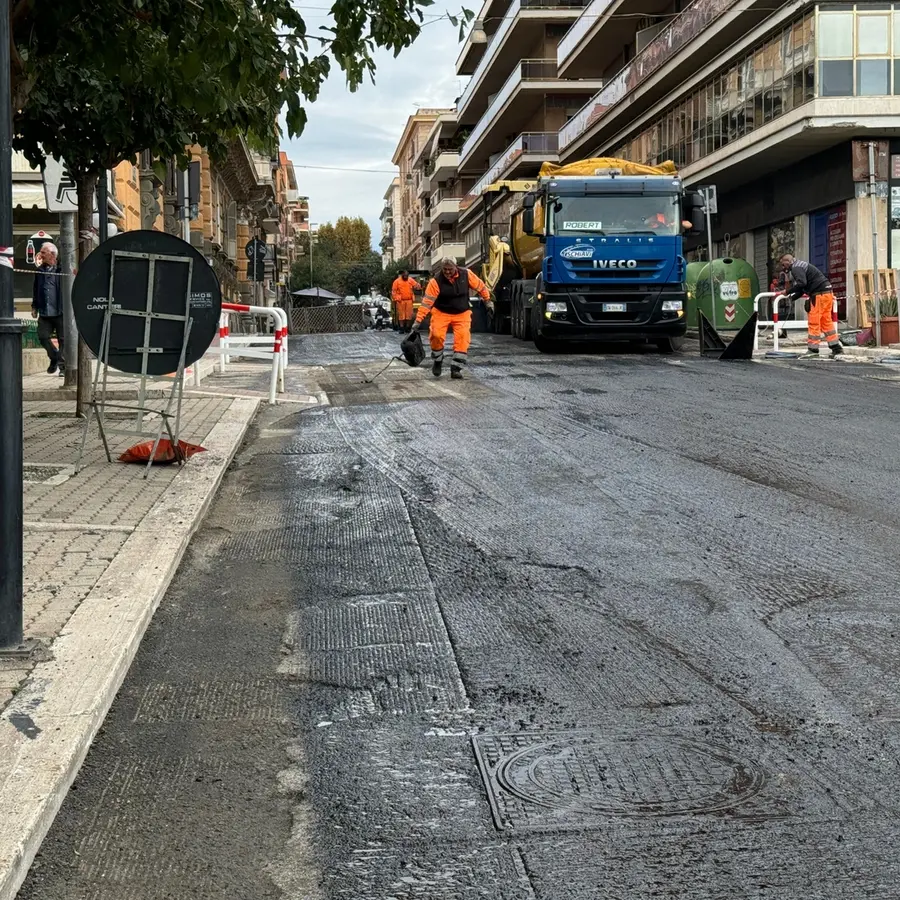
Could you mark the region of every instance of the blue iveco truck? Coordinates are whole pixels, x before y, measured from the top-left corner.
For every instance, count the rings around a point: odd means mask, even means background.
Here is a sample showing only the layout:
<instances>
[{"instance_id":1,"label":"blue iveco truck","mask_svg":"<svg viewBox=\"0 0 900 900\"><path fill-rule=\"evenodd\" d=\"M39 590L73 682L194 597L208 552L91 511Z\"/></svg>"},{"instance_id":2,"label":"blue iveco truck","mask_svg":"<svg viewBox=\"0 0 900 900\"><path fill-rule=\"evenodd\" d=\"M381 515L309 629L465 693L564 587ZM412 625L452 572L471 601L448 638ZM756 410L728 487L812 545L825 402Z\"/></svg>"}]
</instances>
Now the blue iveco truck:
<instances>
[{"instance_id":1,"label":"blue iveco truck","mask_svg":"<svg viewBox=\"0 0 900 900\"><path fill-rule=\"evenodd\" d=\"M624 160L596 159L559 167L545 164L537 182L497 182L484 191L504 198L506 204L485 202L485 279L496 297L493 330L532 340L540 351L549 352L573 341L629 341L655 343L663 353L680 348L686 329L686 263L683 253L683 235L703 233L703 194L685 190L671 163L657 167L639 166ZM504 204L508 212L507 234L501 237L493 217Z\"/></svg>"}]
</instances>

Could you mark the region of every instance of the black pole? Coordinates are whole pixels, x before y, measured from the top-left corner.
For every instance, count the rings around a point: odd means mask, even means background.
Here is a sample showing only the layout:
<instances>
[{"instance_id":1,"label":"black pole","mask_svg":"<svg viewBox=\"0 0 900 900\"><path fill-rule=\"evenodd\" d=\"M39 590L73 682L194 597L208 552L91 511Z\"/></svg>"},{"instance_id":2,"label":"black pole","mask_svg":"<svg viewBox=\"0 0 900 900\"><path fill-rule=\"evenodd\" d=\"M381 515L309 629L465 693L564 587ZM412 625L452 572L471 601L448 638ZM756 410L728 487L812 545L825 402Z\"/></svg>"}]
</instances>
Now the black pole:
<instances>
[{"instance_id":1,"label":"black pole","mask_svg":"<svg viewBox=\"0 0 900 900\"><path fill-rule=\"evenodd\" d=\"M98 210L98 237L99 243L103 243L108 237L108 172L103 171L98 179L97 186Z\"/></svg>"},{"instance_id":2,"label":"black pole","mask_svg":"<svg viewBox=\"0 0 900 900\"><path fill-rule=\"evenodd\" d=\"M13 259L8 250L13 245L11 156L12 124L10 64L9 0L0 0L0 246L9 265L0 265L0 651L16 648L23 643L23 420L22 397L22 323L15 316L13 273L11 266Z\"/></svg>"}]
</instances>

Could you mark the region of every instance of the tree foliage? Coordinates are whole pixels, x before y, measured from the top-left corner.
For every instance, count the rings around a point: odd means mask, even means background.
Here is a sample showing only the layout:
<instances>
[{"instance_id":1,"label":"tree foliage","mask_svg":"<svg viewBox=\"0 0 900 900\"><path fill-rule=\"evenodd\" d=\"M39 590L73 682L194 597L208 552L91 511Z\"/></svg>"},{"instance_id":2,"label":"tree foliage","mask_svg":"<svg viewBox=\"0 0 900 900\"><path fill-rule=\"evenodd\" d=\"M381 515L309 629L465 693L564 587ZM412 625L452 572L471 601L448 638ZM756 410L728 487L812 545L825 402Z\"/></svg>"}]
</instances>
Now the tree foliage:
<instances>
[{"instance_id":1,"label":"tree foliage","mask_svg":"<svg viewBox=\"0 0 900 900\"><path fill-rule=\"evenodd\" d=\"M65 158L75 178L97 174L147 149L157 157L184 157L186 145L201 144L217 157L230 139L241 134L262 147L275 148L279 116L285 109L288 134L300 135L306 122L304 104L315 100L334 63L344 72L351 91L367 77L374 78L374 51L383 47L397 54L416 40L429 0L335 0L331 6L333 23L310 33L300 11L288 0L152 0L57 0L52 4L38 4L31 0L14 0L11 16L13 31L13 89L15 100L15 146L37 165L44 151Z\"/></svg>"},{"instance_id":2,"label":"tree foliage","mask_svg":"<svg viewBox=\"0 0 900 900\"><path fill-rule=\"evenodd\" d=\"M334 226L334 233L338 248L338 253L340 261L345 264L359 262L366 260L371 252L371 229L362 217L351 217L341 216L337 220Z\"/></svg>"},{"instance_id":3,"label":"tree foliage","mask_svg":"<svg viewBox=\"0 0 900 900\"><path fill-rule=\"evenodd\" d=\"M381 287L383 272L381 258L379 254L369 250L363 257L355 261L340 264L337 274L338 282L341 288L340 292L346 296L352 294L357 296L364 293L369 293L371 289Z\"/></svg>"}]
</instances>

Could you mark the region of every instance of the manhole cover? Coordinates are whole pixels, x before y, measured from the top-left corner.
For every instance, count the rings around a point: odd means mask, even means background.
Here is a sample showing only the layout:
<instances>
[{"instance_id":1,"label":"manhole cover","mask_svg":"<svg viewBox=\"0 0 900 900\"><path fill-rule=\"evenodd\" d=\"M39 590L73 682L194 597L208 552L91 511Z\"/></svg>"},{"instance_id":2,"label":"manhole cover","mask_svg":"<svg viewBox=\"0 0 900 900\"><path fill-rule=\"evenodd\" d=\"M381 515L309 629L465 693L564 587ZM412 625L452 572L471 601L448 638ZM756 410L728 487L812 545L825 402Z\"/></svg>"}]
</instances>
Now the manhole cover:
<instances>
[{"instance_id":1,"label":"manhole cover","mask_svg":"<svg viewBox=\"0 0 900 900\"><path fill-rule=\"evenodd\" d=\"M743 803L759 793L766 781L763 772L753 763L724 748L692 739L670 735L575 732L545 735L521 734L474 737L473 743L481 773L487 787L496 824L499 828L544 827L583 827L592 820L602 821L612 817L661 817L720 812Z\"/></svg>"}]
</instances>

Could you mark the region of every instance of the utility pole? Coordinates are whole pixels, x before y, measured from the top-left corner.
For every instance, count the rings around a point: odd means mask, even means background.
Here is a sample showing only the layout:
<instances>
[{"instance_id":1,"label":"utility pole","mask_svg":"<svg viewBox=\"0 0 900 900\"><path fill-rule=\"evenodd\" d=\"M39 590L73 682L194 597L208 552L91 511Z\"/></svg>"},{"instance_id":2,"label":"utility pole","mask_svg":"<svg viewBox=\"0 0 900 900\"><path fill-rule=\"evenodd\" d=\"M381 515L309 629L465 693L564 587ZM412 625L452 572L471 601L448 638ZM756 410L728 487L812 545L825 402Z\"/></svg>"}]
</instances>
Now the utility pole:
<instances>
[{"instance_id":1,"label":"utility pole","mask_svg":"<svg viewBox=\"0 0 900 900\"><path fill-rule=\"evenodd\" d=\"M76 227L77 213L73 212L60 212L59 261L62 276L60 280L64 322L63 323L65 342L65 373L64 386L69 388L76 387L78 379L78 349L79 339L72 300L73 277L77 267L77 250Z\"/></svg>"},{"instance_id":2,"label":"utility pole","mask_svg":"<svg viewBox=\"0 0 900 900\"><path fill-rule=\"evenodd\" d=\"M22 324L15 316L13 273L12 176L12 123L10 61L9 0L0 0L0 262L0 397L0 651L15 649L23 644L23 420L22 397Z\"/></svg>"},{"instance_id":3,"label":"utility pole","mask_svg":"<svg viewBox=\"0 0 900 900\"><path fill-rule=\"evenodd\" d=\"M869 176L869 194L871 213L873 252L873 288L874 292L873 301L876 335L876 343L878 347L882 347L882 323L880 293L880 280L878 250L878 230L876 172L876 143L869 141L868 146Z\"/></svg>"}]
</instances>

